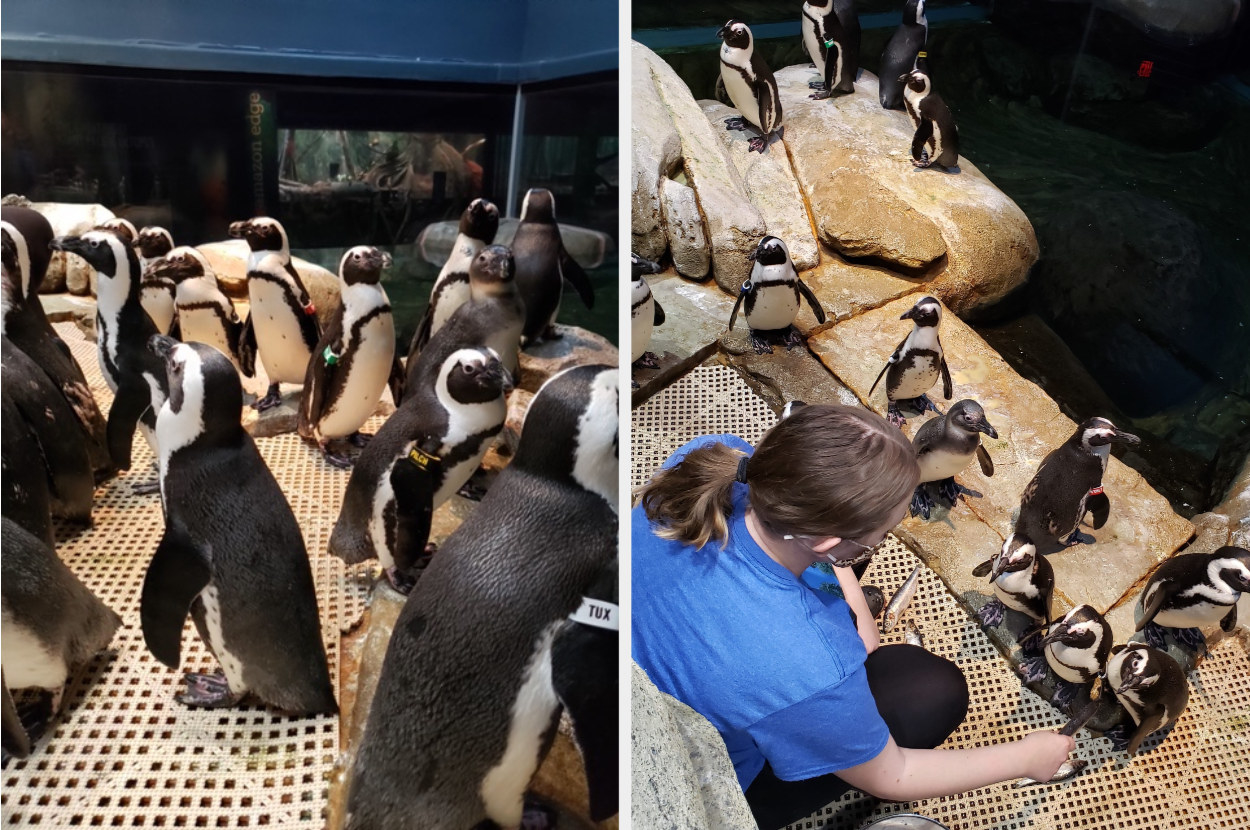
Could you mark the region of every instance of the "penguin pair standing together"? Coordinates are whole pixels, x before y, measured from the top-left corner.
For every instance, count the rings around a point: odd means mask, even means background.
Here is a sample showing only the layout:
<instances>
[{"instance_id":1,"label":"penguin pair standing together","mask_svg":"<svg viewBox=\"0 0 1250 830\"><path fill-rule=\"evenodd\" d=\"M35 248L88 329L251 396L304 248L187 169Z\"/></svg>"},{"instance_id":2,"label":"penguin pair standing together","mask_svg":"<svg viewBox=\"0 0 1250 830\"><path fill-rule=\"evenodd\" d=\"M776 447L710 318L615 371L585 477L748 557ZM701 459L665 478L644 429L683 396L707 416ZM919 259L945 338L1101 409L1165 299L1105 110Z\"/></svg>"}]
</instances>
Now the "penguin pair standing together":
<instances>
[{"instance_id":1,"label":"penguin pair standing together","mask_svg":"<svg viewBox=\"0 0 1250 830\"><path fill-rule=\"evenodd\" d=\"M804 46L816 67L820 78L809 83L809 88L816 90L810 97L815 100L827 99L835 92L852 93L859 66L860 26L853 0L805 0L802 10L802 37Z\"/></svg>"},{"instance_id":2,"label":"penguin pair standing together","mask_svg":"<svg viewBox=\"0 0 1250 830\"><path fill-rule=\"evenodd\" d=\"M826 315L815 294L798 276L784 241L774 236L765 236L750 257L754 262L751 275L742 285L729 319L729 331L733 329L739 309L743 307L750 332L750 339L756 354L771 353L773 349L768 338L780 336L787 349L802 345L802 337L793 325L800 307L800 297L808 302L818 323L826 322Z\"/></svg>"},{"instance_id":3,"label":"penguin pair standing together","mask_svg":"<svg viewBox=\"0 0 1250 830\"><path fill-rule=\"evenodd\" d=\"M912 164L917 168L936 166L949 169L957 169L959 154L959 137L952 113L941 97L934 91L924 58L925 53L921 52L915 68L899 77L898 81L903 85L903 98L907 112L915 130L911 147Z\"/></svg>"},{"instance_id":4,"label":"penguin pair standing together","mask_svg":"<svg viewBox=\"0 0 1250 830\"><path fill-rule=\"evenodd\" d=\"M749 122L761 134L749 140L749 151L764 152L774 132L780 137L783 125L783 114L776 80L770 68L754 48L752 33L745 23L731 19L716 33L723 41L719 54L720 67L719 82L723 87L739 116L726 119L726 128L732 130L745 130Z\"/></svg>"},{"instance_id":5,"label":"penguin pair standing together","mask_svg":"<svg viewBox=\"0 0 1250 830\"><path fill-rule=\"evenodd\" d=\"M171 283L174 287L175 305L180 334L177 338L185 342L198 342L213 346L227 356L244 376L253 377L255 369L255 352L240 349L243 325L232 303L221 290L214 271L206 257L193 247L183 246L171 249L161 256L154 259L146 266L145 275L151 279Z\"/></svg>"}]
</instances>

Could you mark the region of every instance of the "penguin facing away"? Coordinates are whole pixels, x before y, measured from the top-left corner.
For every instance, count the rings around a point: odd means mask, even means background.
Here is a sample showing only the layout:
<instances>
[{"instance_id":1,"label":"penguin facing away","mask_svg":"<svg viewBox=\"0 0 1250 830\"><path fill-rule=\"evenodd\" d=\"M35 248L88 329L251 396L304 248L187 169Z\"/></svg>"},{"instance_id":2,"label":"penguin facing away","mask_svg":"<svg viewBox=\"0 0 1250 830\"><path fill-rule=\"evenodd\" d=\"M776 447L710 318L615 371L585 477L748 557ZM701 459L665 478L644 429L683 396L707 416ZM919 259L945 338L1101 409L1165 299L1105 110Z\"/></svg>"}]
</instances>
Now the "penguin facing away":
<instances>
[{"instance_id":1,"label":"penguin facing away","mask_svg":"<svg viewBox=\"0 0 1250 830\"><path fill-rule=\"evenodd\" d=\"M156 334L149 345L166 366L170 392L157 421L165 531L144 578L139 616L146 645L156 658L173 669L179 667L183 624L189 610L201 638L221 664L222 672L214 674L186 673L187 691L175 699L188 706L215 708L234 706L248 692L276 709L292 714L334 713L337 709L323 644L312 575L302 535L284 495L241 423L242 391L237 371L220 351L201 343L181 344Z\"/></svg>"},{"instance_id":2,"label":"penguin facing away","mask_svg":"<svg viewBox=\"0 0 1250 830\"><path fill-rule=\"evenodd\" d=\"M1056 687L1054 703L1061 708L1072 701L1079 685L1091 683L1104 671L1114 641L1112 629L1103 616L1090 605L1086 604L1072 609L1058 622L1051 626L1042 643L1047 663L1063 683Z\"/></svg>"},{"instance_id":3,"label":"penguin facing away","mask_svg":"<svg viewBox=\"0 0 1250 830\"><path fill-rule=\"evenodd\" d=\"M1142 643L1114 646L1107 667L1107 681L1119 701L1129 713L1137 727L1127 743L1127 754L1131 757L1136 754L1143 740L1152 733L1175 723L1187 706L1189 693L1188 683L1184 672L1176 661L1168 654ZM1105 735L1113 738L1113 745L1117 743L1109 730Z\"/></svg>"},{"instance_id":4,"label":"penguin facing away","mask_svg":"<svg viewBox=\"0 0 1250 830\"><path fill-rule=\"evenodd\" d=\"M1234 632L1238 621L1238 602L1242 595L1250 591L1250 551L1240 547L1224 546L1212 553L1178 554L1161 564L1150 577L1138 600L1138 618L1135 630L1146 632L1146 642L1157 648L1164 648L1162 632L1157 627L1176 629L1183 644L1195 649L1201 648L1202 632L1197 631L1185 636L1182 631L1218 624L1225 633Z\"/></svg>"},{"instance_id":5,"label":"penguin facing away","mask_svg":"<svg viewBox=\"0 0 1250 830\"><path fill-rule=\"evenodd\" d=\"M933 418L921 425L913 440L921 472L920 481L913 497L911 513L928 519L934 502L928 484L938 484L940 497L952 507L960 495L973 492L955 482L954 477L964 470L976 458L984 475L992 478L994 469L992 460L979 437L984 434L996 439L999 435L986 418L984 410L976 401L966 399L957 402L949 408L946 415Z\"/></svg>"},{"instance_id":6,"label":"penguin facing away","mask_svg":"<svg viewBox=\"0 0 1250 830\"><path fill-rule=\"evenodd\" d=\"M499 221L498 208L490 201L479 198L472 201L461 215L457 236L450 255L440 272L432 288L429 302L410 344L409 359L418 354L430 339L446 322L458 307L469 300L470 294L470 265L475 256L486 246L491 244L497 232Z\"/></svg>"},{"instance_id":7,"label":"penguin facing away","mask_svg":"<svg viewBox=\"0 0 1250 830\"><path fill-rule=\"evenodd\" d=\"M659 364L655 355L648 352L654 326L662 325L665 320L663 309L653 295L643 275L657 273L661 270L659 264L631 253L631 363L642 368L658 368Z\"/></svg>"},{"instance_id":8,"label":"penguin facing away","mask_svg":"<svg viewBox=\"0 0 1250 830\"><path fill-rule=\"evenodd\" d=\"M809 88L816 90L809 98L820 100L830 97L835 92L853 92L858 68L858 52L859 28L853 0L841 3L842 9L837 9L834 0L806 0L802 10L802 37L805 49L817 68L820 78L809 83ZM850 31L842 21L848 17L854 20L854 32Z\"/></svg>"},{"instance_id":9,"label":"penguin facing away","mask_svg":"<svg viewBox=\"0 0 1250 830\"><path fill-rule=\"evenodd\" d=\"M741 115L724 120L728 130L746 130L748 122L761 133L749 140L749 151L764 152L773 133L781 134L783 114L777 85L772 71L754 49L751 31L744 22L731 19L716 34L724 41L719 53L720 67L720 79L731 102Z\"/></svg>"},{"instance_id":10,"label":"penguin facing away","mask_svg":"<svg viewBox=\"0 0 1250 830\"><path fill-rule=\"evenodd\" d=\"M388 297L380 282L382 271L391 265L391 255L369 246L355 246L341 257L339 272L341 302L320 339L307 368L300 407L298 430L301 437L316 442L327 462L341 468L351 467L351 460L329 450L329 442L344 437L363 441L358 432L376 408L388 383L403 383L403 372L395 354L395 334L393 317ZM403 397L396 388L395 399Z\"/></svg>"},{"instance_id":11,"label":"penguin facing away","mask_svg":"<svg viewBox=\"0 0 1250 830\"><path fill-rule=\"evenodd\" d=\"M345 828L403 827L464 830L487 818L507 828L522 821L524 791L550 745L562 703L554 684L568 666L553 663L553 645L616 556L617 419L617 369L605 366L577 366L553 376L534 397L515 456L485 496L474 515L448 538L410 595L395 625L349 788ZM592 729L577 733L584 753L601 758L603 751L586 745L600 732Z\"/></svg>"},{"instance_id":12,"label":"penguin facing away","mask_svg":"<svg viewBox=\"0 0 1250 830\"><path fill-rule=\"evenodd\" d=\"M588 309L594 306L594 290L586 273L565 249L556 220L553 194L546 188L530 188L524 199L520 221L510 245L515 262L516 283L525 306L524 342L528 344L555 337L554 327L560 306L564 280L572 285Z\"/></svg>"},{"instance_id":13,"label":"penguin facing away","mask_svg":"<svg viewBox=\"0 0 1250 830\"><path fill-rule=\"evenodd\" d=\"M174 249L173 237L166 229L158 226L143 227L134 239L133 246L138 254L142 276L141 291L141 303L152 319L160 334L171 334L176 320L176 286L172 280L155 274L150 271L151 264ZM171 336L180 337L175 331Z\"/></svg>"},{"instance_id":14,"label":"penguin facing away","mask_svg":"<svg viewBox=\"0 0 1250 830\"><path fill-rule=\"evenodd\" d=\"M886 377L887 418L900 428L904 420L899 408L899 403L905 403L921 412L931 409L941 414L926 394L941 376L944 400L951 400L953 385L940 340L938 331L943 311L941 303L930 295L921 299L909 310L901 315L899 319L911 319L914 324L912 330L896 348L870 388L870 397L882 378Z\"/></svg>"},{"instance_id":15,"label":"penguin facing away","mask_svg":"<svg viewBox=\"0 0 1250 830\"><path fill-rule=\"evenodd\" d=\"M80 666L109 645L122 619L90 591L57 556L53 549L5 516L0 529L0 597L0 659L7 693L9 689L37 688L51 692L50 700L22 725L32 741L38 740L49 719L61 711L62 693L72 667Z\"/></svg>"},{"instance_id":16,"label":"penguin facing away","mask_svg":"<svg viewBox=\"0 0 1250 830\"><path fill-rule=\"evenodd\" d=\"M243 326L232 303L220 289L215 273L206 257L193 247L182 246L173 249L149 264L147 273L164 280L169 280L175 287L175 299L181 338L185 342L199 342L212 346L227 356L246 377L254 376L254 352L242 352L239 347Z\"/></svg>"},{"instance_id":17,"label":"penguin facing away","mask_svg":"<svg viewBox=\"0 0 1250 830\"><path fill-rule=\"evenodd\" d=\"M904 88L904 100L906 109L915 129L911 150L912 164L919 169L934 166L946 168L958 168L959 144L958 131L949 108L938 94L932 90L932 83L927 73L919 66L898 79Z\"/></svg>"},{"instance_id":18,"label":"penguin facing away","mask_svg":"<svg viewBox=\"0 0 1250 830\"><path fill-rule=\"evenodd\" d=\"M925 14L925 0L907 0L904 7L901 25L890 38L882 54L879 66L879 96L882 107L888 109L904 109L904 98L902 76L914 69L919 52L924 49L927 39L928 26Z\"/></svg>"},{"instance_id":19,"label":"penguin facing away","mask_svg":"<svg viewBox=\"0 0 1250 830\"><path fill-rule=\"evenodd\" d=\"M765 236L750 257L754 260L751 276L742 285L730 317L729 328L732 332L740 306L744 309L753 348L757 354L771 353L773 348L768 338L779 338L788 350L803 343L802 336L793 325L800 307L800 296L807 301L819 323L825 323L826 315L814 293L799 277L784 242L777 237Z\"/></svg>"}]
</instances>

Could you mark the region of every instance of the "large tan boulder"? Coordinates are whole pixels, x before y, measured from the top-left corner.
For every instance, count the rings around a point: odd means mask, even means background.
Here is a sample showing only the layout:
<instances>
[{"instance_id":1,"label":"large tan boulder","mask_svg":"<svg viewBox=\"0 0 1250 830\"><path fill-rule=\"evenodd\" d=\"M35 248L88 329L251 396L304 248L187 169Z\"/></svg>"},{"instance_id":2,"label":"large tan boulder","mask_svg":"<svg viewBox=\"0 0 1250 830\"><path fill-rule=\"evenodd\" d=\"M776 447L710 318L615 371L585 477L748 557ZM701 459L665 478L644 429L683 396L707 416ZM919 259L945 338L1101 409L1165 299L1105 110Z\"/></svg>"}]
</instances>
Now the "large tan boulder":
<instances>
[{"instance_id":1,"label":"large tan boulder","mask_svg":"<svg viewBox=\"0 0 1250 830\"><path fill-rule=\"evenodd\" d=\"M232 240L202 244L196 247L208 260L215 272L223 292L232 299L245 300L248 296L246 275L249 250L246 240ZM297 257L292 257L292 261L315 305L319 322L324 330L340 303L338 277L324 268Z\"/></svg>"},{"instance_id":2,"label":"large tan boulder","mask_svg":"<svg viewBox=\"0 0 1250 830\"><path fill-rule=\"evenodd\" d=\"M653 53L640 44L634 42L630 92L632 116L631 122L632 184L631 207L631 250L646 259L657 260L662 256L668 244L661 221L660 187L671 171L680 165L681 141L652 78L650 66L644 55Z\"/></svg>"},{"instance_id":3,"label":"large tan boulder","mask_svg":"<svg viewBox=\"0 0 1250 830\"><path fill-rule=\"evenodd\" d=\"M676 269L681 275L692 279L701 280L706 277L710 266L710 252L696 198L693 189L675 180L665 177L660 182L660 199L663 231Z\"/></svg>"},{"instance_id":4,"label":"large tan boulder","mask_svg":"<svg viewBox=\"0 0 1250 830\"><path fill-rule=\"evenodd\" d=\"M786 117L785 140L800 188L806 196L821 240L842 255L871 262L927 282L926 289L940 298L959 315L993 304L1024 281L1039 252L1033 228L1019 207L963 157L957 173L914 169L910 159L912 125L905 114L880 108L876 77L862 71L853 94L820 101L808 99L813 72L805 66L790 66L775 73Z\"/></svg>"},{"instance_id":5,"label":"large tan boulder","mask_svg":"<svg viewBox=\"0 0 1250 830\"><path fill-rule=\"evenodd\" d=\"M101 204L75 204L51 202L30 203L31 208L44 215L48 220L56 236L77 236L116 216ZM47 273L40 288L40 293L58 293L64 291L81 296L94 294L92 279L94 275L94 269L78 256L61 251L54 251L51 256Z\"/></svg>"}]
</instances>

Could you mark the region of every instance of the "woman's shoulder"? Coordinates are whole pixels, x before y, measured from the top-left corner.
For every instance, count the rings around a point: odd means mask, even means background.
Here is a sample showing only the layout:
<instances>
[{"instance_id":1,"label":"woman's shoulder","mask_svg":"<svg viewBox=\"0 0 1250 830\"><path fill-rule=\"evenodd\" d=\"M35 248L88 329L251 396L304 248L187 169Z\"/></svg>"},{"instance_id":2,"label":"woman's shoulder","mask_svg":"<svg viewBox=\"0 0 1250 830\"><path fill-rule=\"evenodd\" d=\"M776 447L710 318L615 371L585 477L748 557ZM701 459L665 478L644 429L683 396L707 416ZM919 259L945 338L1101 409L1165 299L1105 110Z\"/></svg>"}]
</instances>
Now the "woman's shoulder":
<instances>
[{"instance_id":1,"label":"woman's shoulder","mask_svg":"<svg viewBox=\"0 0 1250 830\"><path fill-rule=\"evenodd\" d=\"M751 444L741 437L731 434L716 434L696 437L679 448L663 463L663 468L667 469L679 463L686 455L695 450L714 444L722 444L750 455L754 452Z\"/></svg>"}]
</instances>

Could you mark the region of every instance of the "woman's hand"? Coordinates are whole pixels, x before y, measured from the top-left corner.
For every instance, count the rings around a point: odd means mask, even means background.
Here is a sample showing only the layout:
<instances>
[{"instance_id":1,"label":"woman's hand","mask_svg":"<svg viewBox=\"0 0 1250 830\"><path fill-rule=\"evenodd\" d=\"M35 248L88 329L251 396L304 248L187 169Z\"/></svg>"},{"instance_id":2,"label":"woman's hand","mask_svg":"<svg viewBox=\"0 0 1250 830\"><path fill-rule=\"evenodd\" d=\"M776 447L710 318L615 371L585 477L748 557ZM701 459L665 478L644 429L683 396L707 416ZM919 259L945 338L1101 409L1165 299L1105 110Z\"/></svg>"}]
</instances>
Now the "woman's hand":
<instances>
[{"instance_id":1,"label":"woman's hand","mask_svg":"<svg viewBox=\"0 0 1250 830\"><path fill-rule=\"evenodd\" d=\"M1025 776L1041 782L1049 781L1075 748L1075 741L1072 737L1063 735L1055 731L1040 730L1027 734L1020 742L1020 750L1025 768Z\"/></svg>"}]
</instances>

